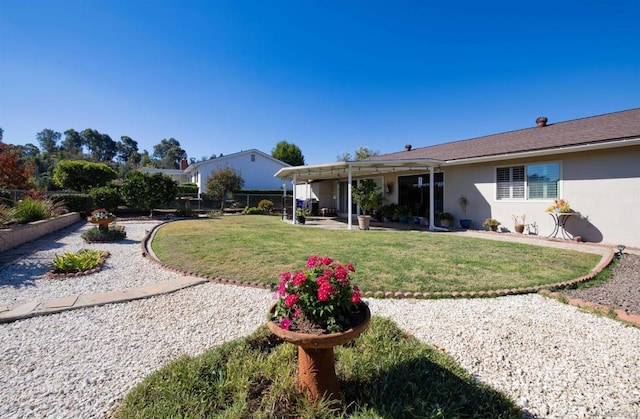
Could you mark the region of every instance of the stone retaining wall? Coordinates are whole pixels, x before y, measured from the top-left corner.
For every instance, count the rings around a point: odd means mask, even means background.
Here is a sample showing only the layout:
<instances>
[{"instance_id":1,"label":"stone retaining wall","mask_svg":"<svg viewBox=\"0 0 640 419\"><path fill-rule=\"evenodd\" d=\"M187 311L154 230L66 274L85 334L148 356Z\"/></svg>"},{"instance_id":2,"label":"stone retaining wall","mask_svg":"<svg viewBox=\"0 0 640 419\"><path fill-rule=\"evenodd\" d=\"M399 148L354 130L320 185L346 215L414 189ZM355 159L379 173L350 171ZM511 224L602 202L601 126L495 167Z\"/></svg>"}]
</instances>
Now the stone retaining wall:
<instances>
[{"instance_id":1,"label":"stone retaining wall","mask_svg":"<svg viewBox=\"0 0 640 419\"><path fill-rule=\"evenodd\" d=\"M74 212L46 220L42 220L25 224L15 225L8 229L0 229L0 253L37 239L45 235L61 229L80 221L80 213Z\"/></svg>"}]
</instances>

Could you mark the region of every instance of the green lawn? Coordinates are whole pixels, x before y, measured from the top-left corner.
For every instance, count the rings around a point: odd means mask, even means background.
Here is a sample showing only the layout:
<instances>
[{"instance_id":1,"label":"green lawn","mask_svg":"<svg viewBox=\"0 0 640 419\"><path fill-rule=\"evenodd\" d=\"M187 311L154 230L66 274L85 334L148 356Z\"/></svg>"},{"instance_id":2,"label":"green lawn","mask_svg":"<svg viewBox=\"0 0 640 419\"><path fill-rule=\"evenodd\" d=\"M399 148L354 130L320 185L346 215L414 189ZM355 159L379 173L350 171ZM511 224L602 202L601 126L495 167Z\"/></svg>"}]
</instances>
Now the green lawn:
<instances>
[{"instance_id":1,"label":"green lawn","mask_svg":"<svg viewBox=\"0 0 640 419\"><path fill-rule=\"evenodd\" d=\"M245 215L172 222L160 227L152 243L152 249L164 264L187 271L200 273L231 280L258 282L267 284L279 282L279 273L303 268L309 255L327 256L342 263L352 263L356 269L353 281L364 291L446 292L459 291L476 291L528 287L566 281L586 274L594 268L600 259L598 255L545 247L457 236L445 233L400 231L396 232L383 231L333 230L295 226L281 221L279 217Z\"/></svg>"},{"instance_id":2,"label":"green lawn","mask_svg":"<svg viewBox=\"0 0 640 419\"><path fill-rule=\"evenodd\" d=\"M421 342L401 330L390 320L374 316L370 328L353 342L335 348L336 370L345 400L344 407L333 408L326 402L311 403L297 392L296 377L297 363L296 346L281 341L262 326L252 336L227 343L196 357L183 356L153 373L131 390L113 417L121 419L142 418L373 418L522 418L522 412L508 396L474 379L452 358L438 348Z\"/></svg>"}]
</instances>

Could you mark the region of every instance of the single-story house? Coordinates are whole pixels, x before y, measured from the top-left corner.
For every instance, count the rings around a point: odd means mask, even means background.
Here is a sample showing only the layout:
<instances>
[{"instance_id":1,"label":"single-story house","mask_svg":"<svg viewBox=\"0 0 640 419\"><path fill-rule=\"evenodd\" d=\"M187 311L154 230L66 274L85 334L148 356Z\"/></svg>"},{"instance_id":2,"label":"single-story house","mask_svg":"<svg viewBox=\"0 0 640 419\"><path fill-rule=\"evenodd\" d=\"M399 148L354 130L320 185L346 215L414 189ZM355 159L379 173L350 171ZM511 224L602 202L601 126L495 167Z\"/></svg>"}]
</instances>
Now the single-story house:
<instances>
[{"instance_id":1,"label":"single-story house","mask_svg":"<svg viewBox=\"0 0 640 419\"><path fill-rule=\"evenodd\" d=\"M207 180L213 172L223 169L231 168L244 179L244 190L277 190L282 188L282 182L273 177L273 173L290 166L290 165L256 149L248 150L191 164L183 159L180 164L180 169L167 169L141 168L144 173L163 173L169 176L178 183L191 182L198 184L198 193L205 193Z\"/></svg>"},{"instance_id":2,"label":"single-story house","mask_svg":"<svg viewBox=\"0 0 640 419\"><path fill-rule=\"evenodd\" d=\"M319 207L335 208L340 215L348 217L350 229L352 216L357 210L351 201L351 187L362 179L374 179L381 189L387 202L408 208L413 215L427 217L430 226L436 226L435 213L448 211L457 219L472 219L472 228L481 229L484 220L491 217L500 221L503 231L514 231L513 217L525 215L529 233L547 236L556 231L558 217L545 211L557 198L568 201L575 216L565 217L568 237L580 236L584 241L640 247L640 108L551 124L546 117L539 117L530 128L420 148L405 145L402 151L376 156L366 160L282 168L274 176L294 183L296 197L317 199ZM469 203L466 216L457 202L463 194Z\"/></svg>"}]
</instances>

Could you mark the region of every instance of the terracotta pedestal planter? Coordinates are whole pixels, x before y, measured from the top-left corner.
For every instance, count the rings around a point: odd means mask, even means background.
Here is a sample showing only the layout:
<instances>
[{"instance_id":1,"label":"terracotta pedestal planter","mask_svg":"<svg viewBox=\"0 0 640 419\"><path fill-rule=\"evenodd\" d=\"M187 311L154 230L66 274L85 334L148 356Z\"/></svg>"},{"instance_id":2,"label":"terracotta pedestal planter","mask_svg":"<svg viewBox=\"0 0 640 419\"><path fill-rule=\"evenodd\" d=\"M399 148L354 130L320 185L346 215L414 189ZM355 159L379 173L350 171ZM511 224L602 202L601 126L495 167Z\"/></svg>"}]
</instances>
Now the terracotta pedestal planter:
<instances>
[{"instance_id":1,"label":"terracotta pedestal planter","mask_svg":"<svg viewBox=\"0 0 640 419\"><path fill-rule=\"evenodd\" d=\"M294 332L282 329L272 321L268 322L268 329L274 334L287 342L298 346L298 390L302 393L306 393L309 400L315 401L324 396L336 401L342 401L342 396L335 370L334 346L341 345L355 339L368 328L371 318L369 307L362 305L366 310L365 319L358 325L343 332L323 335L316 335ZM275 306L270 310L273 312Z\"/></svg>"},{"instance_id":2,"label":"terracotta pedestal planter","mask_svg":"<svg viewBox=\"0 0 640 419\"><path fill-rule=\"evenodd\" d=\"M116 220L116 216L102 219L95 220L90 217L86 220L89 222L93 224L97 224L99 229L102 231L108 231L108 225L112 222Z\"/></svg>"}]
</instances>

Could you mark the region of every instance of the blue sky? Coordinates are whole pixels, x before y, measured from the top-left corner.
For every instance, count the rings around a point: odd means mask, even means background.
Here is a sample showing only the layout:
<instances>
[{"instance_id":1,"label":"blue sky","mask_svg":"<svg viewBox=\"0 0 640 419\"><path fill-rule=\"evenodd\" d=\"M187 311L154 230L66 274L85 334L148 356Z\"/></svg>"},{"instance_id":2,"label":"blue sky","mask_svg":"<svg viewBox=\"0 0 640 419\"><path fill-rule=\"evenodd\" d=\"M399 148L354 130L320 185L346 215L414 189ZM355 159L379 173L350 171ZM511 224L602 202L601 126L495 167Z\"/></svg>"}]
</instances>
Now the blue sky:
<instances>
[{"instance_id":1,"label":"blue sky","mask_svg":"<svg viewBox=\"0 0 640 419\"><path fill-rule=\"evenodd\" d=\"M550 123L640 107L640 0L504 2L448 1L317 1L223 0L200 1L0 0L0 122L6 144L37 144L35 136L40 130L95 129L117 140L125 134L138 142L139 149L151 151L164 138L175 137L191 158L231 153L254 148L269 153L279 140L298 144L308 164L332 163L340 155L364 145L382 154L402 150L406 143L418 147L534 126L536 117L546 115Z\"/></svg>"}]
</instances>

